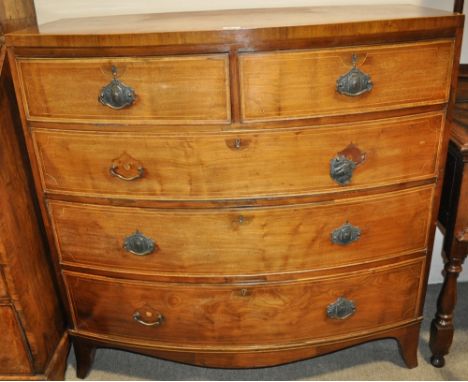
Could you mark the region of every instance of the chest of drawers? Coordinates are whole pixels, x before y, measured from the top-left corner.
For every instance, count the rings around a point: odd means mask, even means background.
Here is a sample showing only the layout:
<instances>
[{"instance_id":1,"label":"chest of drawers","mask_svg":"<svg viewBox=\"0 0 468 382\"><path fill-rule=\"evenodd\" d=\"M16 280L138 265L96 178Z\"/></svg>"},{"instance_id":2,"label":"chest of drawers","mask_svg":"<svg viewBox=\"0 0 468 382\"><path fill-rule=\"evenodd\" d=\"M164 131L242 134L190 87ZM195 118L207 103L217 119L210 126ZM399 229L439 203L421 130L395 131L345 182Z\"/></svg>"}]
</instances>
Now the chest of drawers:
<instances>
[{"instance_id":1,"label":"chest of drawers","mask_svg":"<svg viewBox=\"0 0 468 382\"><path fill-rule=\"evenodd\" d=\"M70 330L78 363L78 377L87 376L96 347L115 347L187 363L217 367L262 367L303 359L378 338L396 337L408 367L417 366L417 345L448 138L445 120L451 115L453 73L457 70L463 21L462 15L408 6L349 6L123 16L61 21L7 36L29 154L44 219L72 324Z\"/></svg>"}]
</instances>

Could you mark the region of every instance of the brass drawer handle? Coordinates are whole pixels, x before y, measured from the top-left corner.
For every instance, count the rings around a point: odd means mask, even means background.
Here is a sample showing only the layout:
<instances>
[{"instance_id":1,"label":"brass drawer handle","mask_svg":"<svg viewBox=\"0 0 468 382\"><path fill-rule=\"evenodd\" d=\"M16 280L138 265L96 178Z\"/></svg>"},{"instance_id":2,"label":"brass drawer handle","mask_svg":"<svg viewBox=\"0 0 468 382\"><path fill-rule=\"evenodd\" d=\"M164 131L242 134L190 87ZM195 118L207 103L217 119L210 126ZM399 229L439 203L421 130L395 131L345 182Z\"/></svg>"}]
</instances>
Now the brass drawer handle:
<instances>
[{"instance_id":1,"label":"brass drawer handle","mask_svg":"<svg viewBox=\"0 0 468 382\"><path fill-rule=\"evenodd\" d=\"M361 232L360 227L354 226L348 222L347 222L335 230L331 233L331 239L332 243L342 245L346 245L358 240L360 238Z\"/></svg>"},{"instance_id":2,"label":"brass drawer handle","mask_svg":"<svg viewBox=\"0 0 468 382\"><path fill-rule=\"evenodd\" d=\"M354 302L344 297L339 297L335 302L327 306L326 313L328 318L333 319L343 320L348 318L352 316L356 311L356 306Z\"/></svg>"},{"instance_id":3,"label":"brass drawer handle","mask_svg":"<svg viewBox=\"0 0 468 382\"><path fill-rule=\"evenodd\" d=\"M158 248L155 243L152 239L144 235L137 230L136 232L126 238L125 237L123 248L132 254L139 256L145 256L155 252Z\"/></svg>"},{"instance_id":4,"label":"brass drawer handle","mask_svg":"<svg viewBox=\"0 0 468 382\"><path fill-rule=\"evenodd\" d=\"M113 176L125 181L133 181L143 177L144 175L144 168L140 166L136 168L136 170L137 174L133 176L126 176L119 173L119 167L113 164L112 164L110 168L110 174Z\"/></svg>"},{"instance_id":5,"label":"brass drawer handle","mask_svg":"<svg viewBox=\"0 0 468 382\"><path fill-rule=\"evenodd\" d=\"M142 164L137 160L133 158L125 152L117 158L113 160L111 165L109 171L112 176L125 181L133 181L142 178L145 174L145 170Z\"/></svg>"},{"instance_id":6,"label":"brass drawer handle","mask_svg":"<svg viewBox=\"0 0 468 382\"><path fill-rule=\"evenodd\" d=\"M249 147L250 141L251 140L247 139L236 138L234 139L226 139L226 143L227 147L234 151L247 149Z\"/></svg>"},{"instance_id":7,"label":"brass drawer handle","mask_svg":"<svg viewBox=\"0 0 468 382\"><path fill-rule=\"evenodd\" d=\"M330 174L331 178L341 185L345 185L349 183L352 178L353 172L356 166L355 162L346 158L344 155L339 155L331 160L330 165Z\"/></svg>"},{"instance_id":8,"label":"brass drawer handle","mask_svg":"<svg viewBox=\"0 0 468 382\"><path fill-rule=\"evenodd\" d=\"M145 326L152 327L156 327L161 326L165 319L163 315L161 313L157 313L154 321L148 322L142 319L142 314L138 311L133 314L133 319L139 323Z\"/></svg>"},{"instance_id":9,"label":"brass drawer handle","mask_svg":"<svg viewBox=\"0 0 468 382\"><path fill-rule=\"evenodd\" d=\"M100 103L113 109L122 109L131 105L135 102L136 97L135 92L132 88L126 85L117 78L117 68L114 66L112 66L112 72L113 78L111 82L107 85L102 88L98 99Z\"/></svg>"},{"instance_id":10,"label":"brass drawer handle","mask_svg":"<svg viewBox=\"0 0 468 382\"><path fill-rule=\"evenodd\" d=\"M353 176L353 172L357 166L364 162L366 158L366 153L363 153L358 147L351 143L342 151L336 154L338 155L330 161L330 175L332 179L340 185L344 185L349 184Z\"/></svg>"},{"instance_id":11,"label":"brass drawer handle","mask_svg":"<svg viewBox=\"0 0 468 382\"><path fill-rule=\"evenodd\" d=\"M353 68L347 73L339 77L336 85L336 89L340 94L352 97L355 97L371 91L373 87L373 84L370 75L366 74L357 68L357 58L356 54L352 54L352 62Z\"/></svg>"}]
</instances>

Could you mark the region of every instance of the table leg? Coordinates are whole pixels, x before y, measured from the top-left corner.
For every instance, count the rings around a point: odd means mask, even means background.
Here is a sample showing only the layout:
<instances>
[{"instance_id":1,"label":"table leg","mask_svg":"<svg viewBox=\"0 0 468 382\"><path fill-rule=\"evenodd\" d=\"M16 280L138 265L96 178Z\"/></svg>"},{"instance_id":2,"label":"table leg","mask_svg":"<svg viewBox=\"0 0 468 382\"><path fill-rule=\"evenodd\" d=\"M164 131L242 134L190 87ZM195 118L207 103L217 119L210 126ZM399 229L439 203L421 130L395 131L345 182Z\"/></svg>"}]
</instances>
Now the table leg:
<instances>
[{"instance_id":1,"label":"table leg","mask_svg":"<svg viewBox=\"0 0 468 382\"><path fill-rule=\"evenodd\" d=\"M443 367L445 363L444 356L448 354L453 338L454 331L453 320L453 313L455 308L457 297L457 279L462 269L462 265L467 253L466 254L467 247L466 243L454 239L450 253L448 255L448 260L445 266L445 279L438 299L436 316L433 320L431 325L430 342L430 346L432 354L431 361L432 365L436 367Z\"/></svg>"}]
</instances>

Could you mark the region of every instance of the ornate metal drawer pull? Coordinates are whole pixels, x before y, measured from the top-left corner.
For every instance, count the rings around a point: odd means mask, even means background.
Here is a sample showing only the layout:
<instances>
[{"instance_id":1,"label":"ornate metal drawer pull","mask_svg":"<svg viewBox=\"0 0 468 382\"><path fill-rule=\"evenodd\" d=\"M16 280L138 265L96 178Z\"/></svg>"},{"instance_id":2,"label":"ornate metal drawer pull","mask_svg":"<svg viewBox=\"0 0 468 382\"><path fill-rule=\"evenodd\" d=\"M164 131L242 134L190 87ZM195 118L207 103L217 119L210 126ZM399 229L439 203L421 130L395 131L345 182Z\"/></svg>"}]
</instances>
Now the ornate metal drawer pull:
<instances>
[{"instance_id":1,"label":"ornate metal drawer pull","mask_svg":"<svg viewBox=\"0 0 468 382\"><path fill-rule=\"evenodd\" d=\"M337 154L337 156L330 161L330 175L332 179L341 185L346 185L351 181L354 169L360 164L364 162L366 158L366 154L361 151L358 147L351 143L342 151Z\"/></svg>"},{"instance_id":2,"label":"ornate metal drawer pull","mask_svg":"<svg viewBox=\"0 0 468 382\"><path fill-rule=\"evenodd\" d=\"M111 175L125 181L133 181L141 178L145 175L145 170L143 166L140 162L133 158L128 154L124 152L120 157L113 160L111 166L109 170Z\"/></svg>"},{"instance_id":3,"label":"ornate metal drawer pull","mask_svg":"<svg viewBox=\"0 0 468 382\"><path fill-rule=\"evenodd\" d=\"M326 310L327 317L331 319L336 319L343 320L348 318L352 316L356 311L356 307L354 302L343 297L339 297L335 302L329 305Z\"/></svg>"},{"instance_id":4,"label":"ornate metal drawer pull","mask_svg":"<svg viewBox=\"0 0 468 382\"><path fill-rule=\"evenodd\" d=\"M348 184L351 180L354 170L356 166L356 163L342 155L338 155L338 156L332 159L330 163L330 175L338 184L343 185Z\"/></svg>"},{"instance_id":5,"label":"ornate metal drawer pull","mask_svg":"<svg viewBox=\"0 0 468 382\"><path fill-rule=\"evenodd\" d=\"M142 317L141 313L137 311L133 315L133 319L139 323L145 326L155 327L160 326L161 326L164 321L164 317L161 313L157 313L156 315L156 319L152 322L148 322L142 319Z\"/></svg>"},{"instance_id":6,"label":"ornate metal drawer pull","mask_svg":"<svg viewBox=\"0 0 468 382\"><path fill-rule=\"evenodd\" d=\"M250 143L250 140L246 139L236 138L234 139L226 139L226 145L232 150L242 150L247 149Z\"/></svg>"},{"instance_id":7,"label":"ornate metal drawer pull","mask_svg":"<svg viewBox=\"0 0 468 382\"><path fill-rule=\"evenodd\" d=\"M136 180L143 177L144 173L144 168L140 166L136 169L137 173L136 175L128 177L123 175L118 172L119 171L119 167L112 164L110 168L110 174L113 176L126 181L131 181Z\"/></svg>"},{"instance_id":8,"label":"ornate metal drawer pull","mask_svg":"<svg viewBox=\"0 0 468 382\"><path fill-rule=\"evenodd\" d=\"M126 85L117 78L117 68L114 66L112 66L112 70L113 80L109 84L102 88L98 99L102 104L109 107L113 109L121 109L129 106L133 104L136 98L135 91L130 87Z\"/></svg>"},{"instance_id":9,"label":"ornate metal drawer pull","mask_svg":"<svg viewBox=\"0 0 468 382\"><path fill-rule=\"evenodd\" d=\"M357 68L357 58L356 54L353 54L352 59L353 68L346 74L341 76L337 81L336 90L341 94L348 96L355 97L363 94L372 90L373 84L370 76L364 73Z\"/></svg>"},{"instance_id":10,"label":"ornate metal drawer pull","mask_svg":"<svg viewBox=\"0 0 468 382\"><path fill-rule=\"evenodd\" d=\"M151 238L147 237L137 230L136 232L126 238L125 237L123 248L134 255L141 256L149 255L158 249L155 243Z\"/></svg>"},{"instance_id":11,"label":"ornate metal drawer pull","mask_svg":"<svg viewBox=\"0 0 468 382\"><path fill-rule=\"evenodd\" d=\"M356 241L360 238L361 232L360 228L353 225L347 222L340 227L334 230L331 234L331 240L334 244L345 245Z\"/></svg>"}]
</instances>

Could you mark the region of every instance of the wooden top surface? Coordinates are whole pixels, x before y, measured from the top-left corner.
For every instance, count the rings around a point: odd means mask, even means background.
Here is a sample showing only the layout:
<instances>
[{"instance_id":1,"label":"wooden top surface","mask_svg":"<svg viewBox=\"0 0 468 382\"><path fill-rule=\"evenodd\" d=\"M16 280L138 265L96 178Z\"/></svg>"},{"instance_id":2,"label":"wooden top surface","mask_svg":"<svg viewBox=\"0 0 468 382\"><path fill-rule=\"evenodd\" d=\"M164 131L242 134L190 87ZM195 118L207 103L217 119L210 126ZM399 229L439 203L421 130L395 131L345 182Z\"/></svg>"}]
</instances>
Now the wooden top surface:
<instances>
[{"instance_id":1,"label":"wooden top surface","mask_svg":"<svg viewBox=\"0 0 468 382\"><path fill-rule=\"evenodd\" d=\"M63 46L66 37L74 36L73 43L68 38L68 44L74 46L90 46L92 39L95 45L130 44L131 36L144 34L151 35L152 39L147 37L147 43L196 43L201 40L212 42L213 36L217 36L216 40L220 42L229 42L229 36L245 36L245 32L285 29L289 33L302 27L315 27L315 32L308 31L315 37L319 37L328 29L327 33L337 33L337 24L349 23L359 25L371 22L378 22L373 27L374 34L380 31L393 31L432 28L449 28L457 25L457 15L449 12L409 5L380 5L348 6L254 9L149 14L147 14L65 19L16 32L8 36L7 44L19 46ZM348 29L349 33L357 33L352 27ZM392 19L397 23L388 23ZM340 28L339 33L346 32ZM87 36L87 41L83 38Z\"/></svg>"},{"instance_id":2,"label":"wooden top surface","mask_svg":"<svg viewBox=\"0 0 468 382\"><path fill-rule=\"evenodd\" d=\"M188 12L128 15L100 17L64 19L39 26L39 33L44 34L109 34L142 33L156 33L194 31L215 31L251 29L292 26L333 24L387 19L416 18L449 16L451 13L428 8L423 8L406 5L371 5L365 7L357 6L309 7L260 9L252 9Z\"/></svg>"}]
</instances>

